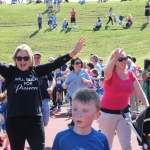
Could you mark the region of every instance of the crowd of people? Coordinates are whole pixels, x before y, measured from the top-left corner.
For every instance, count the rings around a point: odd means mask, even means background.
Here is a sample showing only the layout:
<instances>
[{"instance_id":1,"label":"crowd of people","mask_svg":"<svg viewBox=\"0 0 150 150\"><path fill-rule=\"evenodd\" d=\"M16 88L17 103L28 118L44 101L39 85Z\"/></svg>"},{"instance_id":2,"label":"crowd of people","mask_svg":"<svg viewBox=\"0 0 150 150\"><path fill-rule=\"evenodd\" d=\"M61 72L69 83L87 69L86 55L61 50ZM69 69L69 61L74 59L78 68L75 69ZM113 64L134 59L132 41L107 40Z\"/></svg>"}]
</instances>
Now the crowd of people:
<instances>
[{"instance_id":1,"label":"crowd of people","mask_svg":"<svg viewBox=\"0 0 150 150\"><path fill-rule=\"evenodd\" d=\"M7 140L4 150L8 150L9 141L10 141L11 150L23 150L26 138L32 150L44 150L45 137L44 126L47 126L50 118L50 112L57 113L61 111L61 108L64 103L70 103L70 112L72 112L73 120L69 125L69 129L57 134L53 144L52 150L59 149L62 147L66 148L66 143L69 137L71 142L75 138L80 138L83 140L94 134L97 138L104 143L103 145L99 144L93 139L96 143L87 146L92 147L103 147L104 150L108 150L112 148L114 133L117 132L122 149L132 149L131 144L131 129L119 112L129 104L131 104L132 110L138 112L140 101L146 108L149 106L150 98L149 86L150 76L150 60L145 58L143 71L136 63L136 58L125 54L125 52L117 46L116 50L111 53L110 58L106 65L103 62L103 57L100 57L96 54L89 54L89 61L84 61L78 57L74 57L81 49L85 43L85 39L80 39L77 43L73 51L63 56L59 55L57 59L50 57L47 64L41 65L42 55L40 52L34 52L26 45L21 45L16 48L13 57L13 64L0 63L1 94L0 95L1 106L0 111L0 118L5 134L0 139L0 146L3 146L4 140L7 139ZM94 119L97 119L100 133L91 128L91 125ZM127 117L130 119L136 119L137 113L135 118L131 118L130 113L126 112ZM69 145L69 148L73 148L78 143L78 139L76 143ZM79 145L79 146L87 148L86 143ZM86 117L91 118L87 123L86 121ZM71 58L70 65L66 64ZM51 107L49 100L53 100ZM65 139L61 140L64 135ZM138 99L137 104L136 103L136 98ZM61 145L57 143L61 141Z\"/></svg>"}]
</instances>

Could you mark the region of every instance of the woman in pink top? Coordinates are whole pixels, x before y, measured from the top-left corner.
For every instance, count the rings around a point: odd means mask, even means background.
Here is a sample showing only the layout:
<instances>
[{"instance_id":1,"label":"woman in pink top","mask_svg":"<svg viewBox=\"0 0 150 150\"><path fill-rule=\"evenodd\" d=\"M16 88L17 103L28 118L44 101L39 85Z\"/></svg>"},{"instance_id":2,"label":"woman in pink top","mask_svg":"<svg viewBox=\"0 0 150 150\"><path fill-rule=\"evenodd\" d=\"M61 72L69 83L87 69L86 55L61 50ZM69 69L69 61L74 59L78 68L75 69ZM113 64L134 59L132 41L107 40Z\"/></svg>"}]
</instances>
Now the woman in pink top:
<instances>
[{"instance_id":1,"label":"woman in pink top","mask_svg":"<svg viewBox=\"0 0 150 150\"><path fill-rule=\"evenodd\" d=\"M111 150L115 131L117 131L117 133L122 149L123 150L132 150L131 145L131 129L129 125L128 126L126 122L120 113L121 110L127 106L130 102L130 95L134 90L136 94L140 101L142 101L146 108L147 107L149 106L147 99L138 82L134 74L126 69L126 63L127 59L126 55L124 51L118 48L116 50L112 52L109 62L106 67L104 71L104 75L105 79L104 84L104 92L105 90L103 97L101 101L101 115L98 121L100 129L103 133L107 136L110 148ZM131 119L131 116L129 112L126 112L126 116Z\"/></svg>"}]
</instances>

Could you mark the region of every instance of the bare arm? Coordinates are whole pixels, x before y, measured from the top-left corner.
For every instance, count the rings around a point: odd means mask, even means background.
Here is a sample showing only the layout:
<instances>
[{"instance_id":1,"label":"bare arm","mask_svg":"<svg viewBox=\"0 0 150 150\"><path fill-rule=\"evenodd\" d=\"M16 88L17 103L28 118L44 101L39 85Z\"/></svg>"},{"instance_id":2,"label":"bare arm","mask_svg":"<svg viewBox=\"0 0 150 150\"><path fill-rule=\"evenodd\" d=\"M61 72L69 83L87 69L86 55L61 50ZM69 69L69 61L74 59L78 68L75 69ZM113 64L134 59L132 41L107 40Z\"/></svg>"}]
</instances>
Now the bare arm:
<instances>
[{"instance_id":1,"label":"bare arm","mask_svg":"<svg viewBox=\"0 0 150 150\"><path fill-rule=\"evenodd\" d=\"M133 82L133 86L136 94L138 98L145 106L147 108L149 105L148 101L145 94L141 88L140 84L138 83L137 79Z\"/></svg>"},{"instance_id":2,"label":"bare arm","mask_svg":"<svg viewBox=\"0 0 150 150\"><path fill-rule=\"evenodd\" d=\"M146 74L142 74L143 81L146 83L148 82L148 78Z\"/></svg>"},{"instance_id":3,"label":"bare arm","mask_svg":"<svg viewBox=\"0 0 150 150\"><path fill-rule=\"evenodd\" d=\"M50 81L51 83L51 85L47 90L49 94L52 94L54 87L55 89L56 83L56 82L54 78Z\"/></svg>"},{"instance_id":4,"label":"bare arm","mask_svg":"<svg viewBox=\"0 0 150 150\"><path fill-rule=\"evenodd\" d=\"M109 80L112 76L112 72L116 63L116 62L120 55L123 51L124 50L119 49L117 44L117 49L115 50L113 55L114 55L113 59L107 64L104 70L104 72L105 80Z\"/></svg>"}]
</instances>

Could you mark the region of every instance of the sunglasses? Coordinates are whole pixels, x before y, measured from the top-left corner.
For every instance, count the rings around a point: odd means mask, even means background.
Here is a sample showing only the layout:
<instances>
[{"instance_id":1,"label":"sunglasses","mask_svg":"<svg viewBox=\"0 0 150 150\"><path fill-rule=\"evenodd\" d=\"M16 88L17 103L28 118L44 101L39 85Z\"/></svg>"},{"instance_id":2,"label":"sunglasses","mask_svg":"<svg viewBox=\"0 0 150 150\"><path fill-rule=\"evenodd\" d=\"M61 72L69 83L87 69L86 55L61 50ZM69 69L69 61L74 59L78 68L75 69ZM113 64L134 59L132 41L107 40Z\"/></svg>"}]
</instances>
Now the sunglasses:
<instances>
[{"instance_id":1,"label":"sunglasses","mask_svg":"<svg viewBox=\"0 0 150 150\"><path fill-rule=\"evenodd\" d=\"M15 57L17 61L21 61L23 58L24 61L28 61L30 57L26 56L25 57L17 56Z\"/></svg>"},{"instance_id":2,"label":"sunglasses","mask_svg":"<svg viewBox=\"0 0 150 150\"><path fill-rule=\"evenodd\" d=\"M124 61L123 60L127 61L129 59L126 57L119 57L118 60L120 62Z\"/></svg>"},{"instance_id":3,"label":"sunglasses","mask_svg":"<svg viewBox=\"0 0 150 150\"><path fill-rule=\"evenodd\" d=\"M100 60L98 61L102 61L104 60Z\"/></svg>"},{"instance_id":4,"label":"sunglasses","mask_svg":"<svg viewBox=\"0 0 150 150\"><path fill-rule=\"evenodd\" d=\"M82 63L81 62L77 62L74 64L78 65Z\"/></svg>"}]
</instances>

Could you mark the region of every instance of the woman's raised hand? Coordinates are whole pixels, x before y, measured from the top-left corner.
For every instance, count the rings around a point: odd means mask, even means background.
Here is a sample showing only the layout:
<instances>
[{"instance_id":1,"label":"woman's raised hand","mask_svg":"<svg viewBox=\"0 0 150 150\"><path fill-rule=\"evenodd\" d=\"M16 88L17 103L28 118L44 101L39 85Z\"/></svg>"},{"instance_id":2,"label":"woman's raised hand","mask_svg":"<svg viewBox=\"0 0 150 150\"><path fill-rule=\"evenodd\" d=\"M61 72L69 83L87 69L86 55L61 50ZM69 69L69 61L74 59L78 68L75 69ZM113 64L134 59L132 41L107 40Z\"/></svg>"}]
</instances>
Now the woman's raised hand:
<instances>
[{"instance_id":1,"label":"woman's raised hand","mask_svg":"<svg viewBox=\"0 0 150 150\"><path fill-rule=\"evenodd\" d=\"M80 52L82 48L85 44L86 40L84 38L80 38L76 44L74 50L69 53L70 58L71 57L74 57L76 54Z\"/></svg>"},{"instance_id":2,"label":"woman's raised hand","mask_svg":"<svg viewBox=\"0 0 150 150\"><path fill-rule=\"evenodd\" d=\"M80 38L76 44L75 46L74 53L79 53L84 45L85 45L86 40L84 38Z\"/></svg>"},{"instance_id":3,"label":"woman's raised hand","mask_svg":"<svg viewBox=\"0 0 150 150\"><path fill-rule=\"evenodd\" d=\"M118 48L118 43L116 46L116 50L114 52L114 59L118 60L116 59L118 59L120 55L123 51L122 49Z\"/></svg>"}]
</instances>

